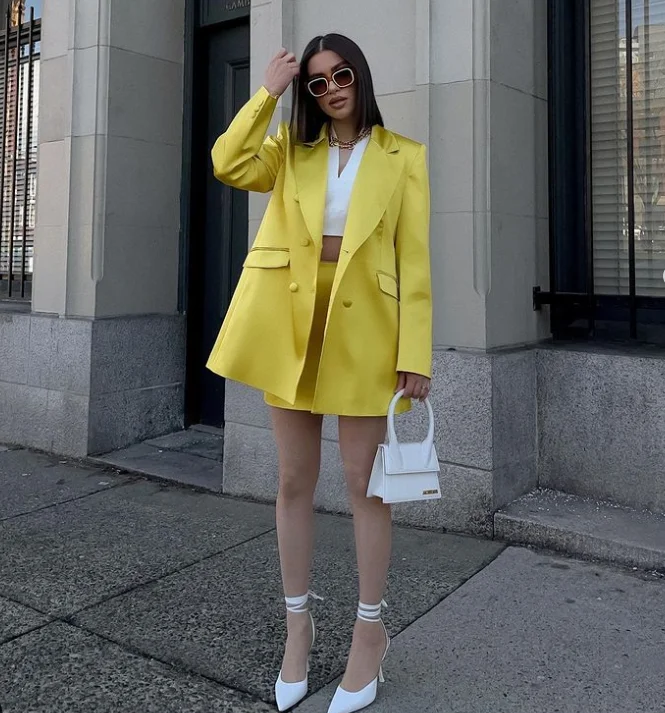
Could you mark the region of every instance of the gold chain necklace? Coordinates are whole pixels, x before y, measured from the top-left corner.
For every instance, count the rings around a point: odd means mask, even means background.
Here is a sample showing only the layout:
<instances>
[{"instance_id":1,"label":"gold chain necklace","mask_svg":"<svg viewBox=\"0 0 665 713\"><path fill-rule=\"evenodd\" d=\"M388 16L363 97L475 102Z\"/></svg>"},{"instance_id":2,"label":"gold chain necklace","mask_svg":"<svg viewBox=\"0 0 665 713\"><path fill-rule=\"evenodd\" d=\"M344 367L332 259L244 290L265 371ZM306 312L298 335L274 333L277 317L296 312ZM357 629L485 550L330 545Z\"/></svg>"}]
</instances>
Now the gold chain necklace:
<instances>
[{"instance_id":1,"label":"gold chain necklace","mask_svg":"<svg viewBox=\"0 0 665 713\"><path fill-rule=\"evenodd\" d=\"M340 141L334 134L330 134L329 139L329 143L330 147L338 147L341 149L353 149L358 143L371 134L371 128L365 128L353 139L349 141Z\"/></svg>"}]
</instances>

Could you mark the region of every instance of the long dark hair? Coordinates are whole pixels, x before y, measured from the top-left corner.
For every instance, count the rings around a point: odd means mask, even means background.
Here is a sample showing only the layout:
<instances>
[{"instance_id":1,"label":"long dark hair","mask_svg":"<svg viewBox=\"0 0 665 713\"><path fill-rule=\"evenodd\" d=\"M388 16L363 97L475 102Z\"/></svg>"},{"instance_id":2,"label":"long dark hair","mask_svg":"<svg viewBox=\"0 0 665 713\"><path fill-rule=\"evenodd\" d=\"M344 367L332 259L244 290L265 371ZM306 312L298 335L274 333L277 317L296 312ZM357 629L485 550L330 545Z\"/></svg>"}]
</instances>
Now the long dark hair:
<instances>
[{"instance_id":1,"label":"long dark hair","mask_svg":"<svg viewBox=\"0 0 665 713\"><path fill-rule=\"evenodd\" d=\"M322 127L329 121L329 117L320 109L316 100L307 89L309 60L318 53L325 50L330 50L336 53L355 70L356 78L356 111L359 129L376 125L385 126L376 100L370 68L363 52L353 40L341 34L333 33L316 37L310 41L304 51L300 64L300 74L293 81L293 103L290 126L292 140L301 143L313 142L318 137Z\"/></svg>"}]
</instances>

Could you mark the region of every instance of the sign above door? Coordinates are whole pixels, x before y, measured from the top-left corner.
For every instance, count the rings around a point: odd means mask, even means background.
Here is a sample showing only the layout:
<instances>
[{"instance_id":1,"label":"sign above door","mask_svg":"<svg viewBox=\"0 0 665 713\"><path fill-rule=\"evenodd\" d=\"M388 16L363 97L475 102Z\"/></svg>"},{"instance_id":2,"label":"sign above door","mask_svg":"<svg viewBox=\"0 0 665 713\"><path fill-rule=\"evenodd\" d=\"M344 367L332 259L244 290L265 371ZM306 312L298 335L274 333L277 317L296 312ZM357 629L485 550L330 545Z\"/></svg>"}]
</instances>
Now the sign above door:
<instances>
[{"instance_id":1,"label":"sign above door","mask_svg":"<svg viewBox=\"0 0 665 713\"><path fill-rule=\"evenodd\" d=\"M200 0L199 9L198 26L203 27L213 25L234 20L248 16L250 13L251 0Z\"/></svg>"}]
</instances>

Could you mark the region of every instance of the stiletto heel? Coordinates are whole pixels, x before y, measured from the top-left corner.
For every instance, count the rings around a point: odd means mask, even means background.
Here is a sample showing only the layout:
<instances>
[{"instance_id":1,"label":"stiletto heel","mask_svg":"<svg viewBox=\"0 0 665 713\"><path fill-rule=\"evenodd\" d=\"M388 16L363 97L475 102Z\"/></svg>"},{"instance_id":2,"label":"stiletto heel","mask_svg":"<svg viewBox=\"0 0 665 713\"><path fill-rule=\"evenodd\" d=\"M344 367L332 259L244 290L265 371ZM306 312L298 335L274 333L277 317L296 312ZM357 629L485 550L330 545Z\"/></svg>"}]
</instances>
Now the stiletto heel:
<instances>
[{"instance_id":1,"label":"stiletto heel","mask_svg":"<svg viewBox=\"0 0 665 713\"><path fill-rule=\"evenodd\" d=\"M274 690L277 707L280 712L285 711L293 707L307 695L308 687L308 675L301 681L292 683L283 681L281 669ZM317 600L323 599L312 592L306 594L298 597L285 597L286 608L289 612L298 614L303 613L307 613L310 619L312 630L312 643L310 647L310 655L316 639L316 629L313 618L309 610L308 603L310 597ZM307 669L307 673L309 673L310 666L308 653Z\"/></svg>"},{"instance_id":2,"label":"stiletto heel","mask_svg":"<svg viewBox=\"0 0 665 713\"><path fill-rule=\"evenodd\" d=\"M357 617L365 621L381 623L386 637L386 648L382 658L377 677L373 679L370 683L358 692L348 692L339 685L328 709L328 713L354 713L369 706L375 701L379 682L385 683L382 666L390 646L390 638L381 617L381 608L387 606L383 599L379 605L367 605L359 602Z\"/></svg>"}]
</instances>

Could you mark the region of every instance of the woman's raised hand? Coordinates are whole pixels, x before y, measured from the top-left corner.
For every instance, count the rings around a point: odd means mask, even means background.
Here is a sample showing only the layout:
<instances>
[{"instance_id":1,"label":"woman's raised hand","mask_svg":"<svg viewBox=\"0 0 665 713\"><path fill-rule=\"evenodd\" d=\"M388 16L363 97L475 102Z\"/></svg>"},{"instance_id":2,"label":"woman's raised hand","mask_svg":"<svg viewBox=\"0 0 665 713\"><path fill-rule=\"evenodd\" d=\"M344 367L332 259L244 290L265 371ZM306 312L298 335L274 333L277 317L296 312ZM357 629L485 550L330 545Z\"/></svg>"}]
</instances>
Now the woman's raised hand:
<instances>
[{"instance_id":1,"label":"woman's raised hand","mask_svg":"<svg viewBox=\"0 0 665 713\"><path fill-rule=\"evenodd\" d=\"M281 96L291 83L294 78L299 74L299 64L294 54L282 48L271 61L266 70L264 86L272 96L277 97Z\"/></svg>"}]
</instances>

